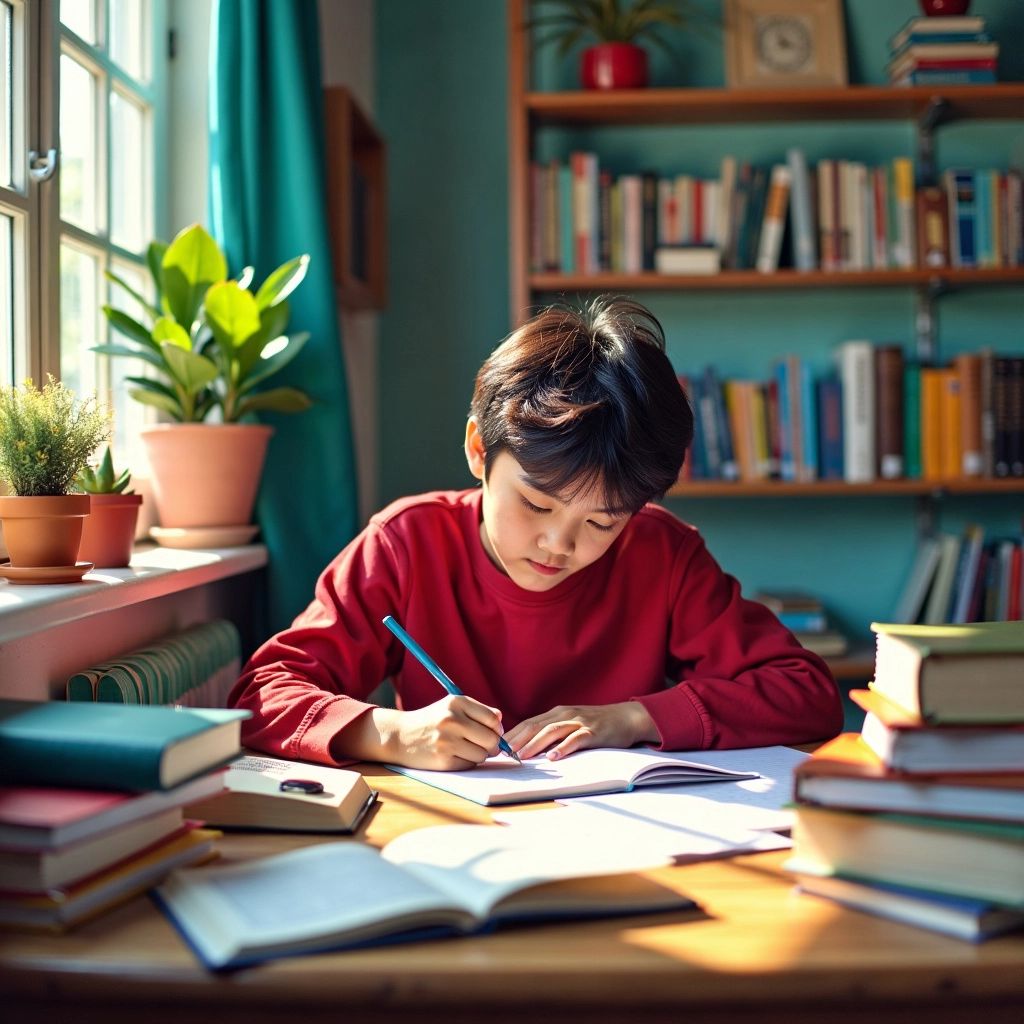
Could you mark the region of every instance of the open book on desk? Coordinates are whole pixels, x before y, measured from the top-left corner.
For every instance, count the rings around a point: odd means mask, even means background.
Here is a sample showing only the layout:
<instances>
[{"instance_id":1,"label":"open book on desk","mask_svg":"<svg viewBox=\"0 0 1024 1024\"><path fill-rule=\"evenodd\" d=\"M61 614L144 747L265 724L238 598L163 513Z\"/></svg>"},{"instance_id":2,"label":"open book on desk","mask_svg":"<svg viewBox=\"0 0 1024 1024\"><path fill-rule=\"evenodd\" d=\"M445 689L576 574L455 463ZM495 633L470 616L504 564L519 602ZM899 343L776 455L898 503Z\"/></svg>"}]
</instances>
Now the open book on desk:
<instances>
[{"instance_id":1,"label":"open book on desk","mask_svg":"<svg viewBox=\"0 0 1024 1024\"><path fill-rule=\"evenodd\" d=\"M737 755L733 751L661 752L645 748L617 749L600 748L578 752L553 762L542 756L525 760L521 766L506 756L497 755L466 771L436 771L388 765L391 770L483 805L493 805L555 799L561 797L628 791L643 786L722 781L757 778L759 773L721 766L722 754Z\"/></svg>"},{"instance_id":2,"label":"open book on desk","mask_svg":"<svg viewBox=\"0 0 1024 1024\"><path fill-rule=\"evenodd\" d=\"M402 835L379 850L355 841L319 844L260 859L174 873L155 891L156 898L202 961L211 969L228 969L283 956L385 942L409 941L484 931L502 921L616 915L693 908L692 900L644 875L631 873L669 863L665 855L608 837L599 843L586 831L575 837L563 835L553 844L538 830L485 825L427 827Z\"/></svg>"}]
</instances>

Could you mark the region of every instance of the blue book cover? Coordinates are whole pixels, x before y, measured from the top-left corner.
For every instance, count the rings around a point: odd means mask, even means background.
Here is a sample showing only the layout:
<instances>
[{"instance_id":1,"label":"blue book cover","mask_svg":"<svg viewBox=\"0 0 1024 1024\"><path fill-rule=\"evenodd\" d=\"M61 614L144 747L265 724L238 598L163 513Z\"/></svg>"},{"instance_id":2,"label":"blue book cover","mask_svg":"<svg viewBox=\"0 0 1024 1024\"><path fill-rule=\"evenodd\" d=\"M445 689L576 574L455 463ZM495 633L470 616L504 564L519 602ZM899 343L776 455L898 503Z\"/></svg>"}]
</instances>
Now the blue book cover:
<instances>
[{"instance_id":1,"label":"blue book cover","mask_svg":"<svg viewBox=\"0 0 1024 1024\"><path fill-rule=\"evenodd\" d=\"M0 700L0 782L21 785L61 786L129 791L166 789L237 757L240 751L240 722L251 715L247 710L201 709L107 703Z\"/></svg>"},{"instance_id":2,"label":"blue book cover","mask_svg":"<svg viewBox=\"0 0 1024 1024\"><path fill-rule=\"evenodd\" d=\"M707 428L703 414L705 399L703 382L698 375L688 380L688 388L691 406L694 416L694 434L689 453L691 480L705 480L709 478L706 436Z\"/></svg>"},{"instance_id":3,"label":"blue book cover","mask_svg":"<svg viewBox=\"0 0 1024 1024\"><path fill-rule=\"evenodd\" d=\"M946 174L947 189L950 199L950 219L952 256L955 265L963 267L973 267L977 265L977 211L975 174L972 169L948 170Z\"/></svg>"},{"instance_id":4,"label":"blue book cover","mask_svg":"<svg viewBox=\"0 0 1024 1024\"><path fill-rule=\"evenodd\" d=\"M721 463L719 477L725 480L738 480L739 471L721 382L713 365L708 365L705 370L704 385L709 396L714 410L716 430L718 440Z\"/></svg>"},{"instance_id":5,"label":"blue book cover","mask_svg":"<svg viewBox=\"0 0 1024 1024\"><path fill-rule=\"evenodd\" d=\"M844 479L843 448L842 386L839 377L834 374L828 374L817 382L818 412L818 454L819 478L825 480L840 480Z\"/></svg>"},{"instance_id":6,"label":"blue book cover","mask_svg":"<svg viewBox=\"0 0 1024 1024\"><path fill-rule=\"evenodd\" d=\"M791 174L791 190L790 209L792 228L792 237L793 259L796 269L800 271L811 271L817 268L817 229L812 204L812 196L809 173L805 154L800 148L790 148L787 153L787 161Z\"/></svg>"},{"instance_id":7,"label":"blue book cover","mask_svg":"<svg viewBox=\"0 0 1024 1024\"><path fill-rule=\"evenodd\" d=\"M811 368L805 360L800 360L799 377L802 433L803 479L813 480L817 478L818 468L818 415L815 382Z\"/></svg>"},{"instance_id":8,"label":"blue book cover","mask_svg":"<svg viewBox=\"0 0 1024 1024\"><path fill-rule=\"evenodd\" d=\"M787 384L787 367L784 359L775 363L773 371L777 386L780 445L780 478L784 481L795 481L797 477L792 432L792 412L789 399L789 390Z\"/></svg>"},{"instance_id":9,"label":"blue book cover","mask_svg":"<svg viewBox=\"0 0 1024 1024\"><path fill-rule=\"evenodd\" d=\"M993 201L992 174L989 170L980 169L975 172L977 230L976 234L977 266L982 267L991 267L996 265L996 257L992 226Z\"/></svg>"},{"instance_id":10,"label":"blue book cover","mask_svg":"<svg viewBox=\"0 0 1024 1024\"><path fill-rule=\"evenodd\" d=\"M996 76L994 71L985 69L940 70L935 69L920 69L898 76L896 80L899 84L912 85L949 85L990 84L996 82Z\"/></svg>"},{"instance_id":11,"label":"blue book cover","mask_svg":"<svg viewBox=\"0 0 1024 1024\"><path fill-rule=\"evenodd\" d=\"M576 268L574 236L573 205L573 181L572 168L568 163L559 166L558 175L559 233L560 271L566 274L574 273Z\"/></svg>"}]
</instances>

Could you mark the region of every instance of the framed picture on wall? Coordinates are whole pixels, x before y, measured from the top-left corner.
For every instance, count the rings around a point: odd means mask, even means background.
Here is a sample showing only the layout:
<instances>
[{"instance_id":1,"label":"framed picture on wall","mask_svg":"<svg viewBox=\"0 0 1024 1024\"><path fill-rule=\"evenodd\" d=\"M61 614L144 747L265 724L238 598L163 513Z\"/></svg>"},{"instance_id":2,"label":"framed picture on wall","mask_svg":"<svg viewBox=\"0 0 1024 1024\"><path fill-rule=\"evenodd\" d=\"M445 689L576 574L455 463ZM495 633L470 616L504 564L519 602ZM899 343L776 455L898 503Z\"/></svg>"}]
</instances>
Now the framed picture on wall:
<instances>
[{"instance_id":1,"label":"framed picture on wall","mask_svg":"<svg viewBox=\"0 0 1024 1024\"><path fill-rule=\"evenodd\" d=\"M328 87L324 93L326 176L332 252L338 302L345 309L382 309L386 299L386 261L385 248L386 226L385 197L386 171L385 146L369 118L361 110L349 91L343 87Z\"/></svg>"},{"instance_id":2,"label":"framed picture on wall","mask_svg":"<svg viewBox=\"0 0 1024 1024\"><path fill-rule=\"evenodd\" d=\"M725 48L727 83L732 88L774 88L843 86L848 84L845 36L842 0L725 0Z\"/></svg>"}]
</instances>

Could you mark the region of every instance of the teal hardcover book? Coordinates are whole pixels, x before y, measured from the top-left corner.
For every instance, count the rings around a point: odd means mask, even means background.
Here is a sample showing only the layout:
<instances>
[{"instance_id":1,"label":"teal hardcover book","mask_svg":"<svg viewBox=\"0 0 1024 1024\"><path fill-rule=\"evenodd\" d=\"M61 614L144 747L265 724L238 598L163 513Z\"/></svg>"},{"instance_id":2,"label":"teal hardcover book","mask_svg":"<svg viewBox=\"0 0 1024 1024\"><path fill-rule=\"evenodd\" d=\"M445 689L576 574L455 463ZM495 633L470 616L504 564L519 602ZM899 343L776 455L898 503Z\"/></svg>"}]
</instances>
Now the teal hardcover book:
<instances>
[{"instance_id":1,"label":"teal hardcover book","mask_svg":"<svg viewBox=\"0 0 1024 1024\"><path fill-rule=\"evenodd\" d=\"M77 702L0 700L0 782L22 785L63 786L124 791L164 790L231 760L240 754L240 721L250 716L248 711Z\"/></svg>"}]
</instances>

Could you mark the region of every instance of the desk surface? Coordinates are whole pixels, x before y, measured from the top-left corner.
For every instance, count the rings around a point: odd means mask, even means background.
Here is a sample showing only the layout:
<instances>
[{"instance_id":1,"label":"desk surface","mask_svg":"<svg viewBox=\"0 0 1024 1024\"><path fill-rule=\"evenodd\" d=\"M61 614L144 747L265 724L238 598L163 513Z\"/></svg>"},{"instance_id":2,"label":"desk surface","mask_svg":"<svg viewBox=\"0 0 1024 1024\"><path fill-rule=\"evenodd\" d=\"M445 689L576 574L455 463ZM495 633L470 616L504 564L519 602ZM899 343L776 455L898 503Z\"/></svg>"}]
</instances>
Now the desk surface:
<instances>
[{"instance_id":1,"label":"desk surface","mask_svg":"<svg viewBox=\"0 0 1024 1024\"><path fill-rule=\"evenodd\" d=\"M987 1024L1024 1020L1024 936L1005 937L977 946L839 908L828 902L794 894L791 879L780 869L785 853L768 853L662 869L651 875L696 899L702 910L618 919L521 927L490 935L284 959L219 978L204 971L154 904L142 896L65 935L0 934L0 989L4 1019L149 1024L216 1021L222 1024L299 1020L302 1024L406 1021L466 1024L639 1021L788 1022L912 1021L944 1024L979 1017ZM434 824L490 821L490 811L374 766L364 769L382 796L358 835L378 847L408 829ZM272 853L311 841L310 837L235 833L221 841L222 857L233 859Z\"/></svg>"}]
</instances>

